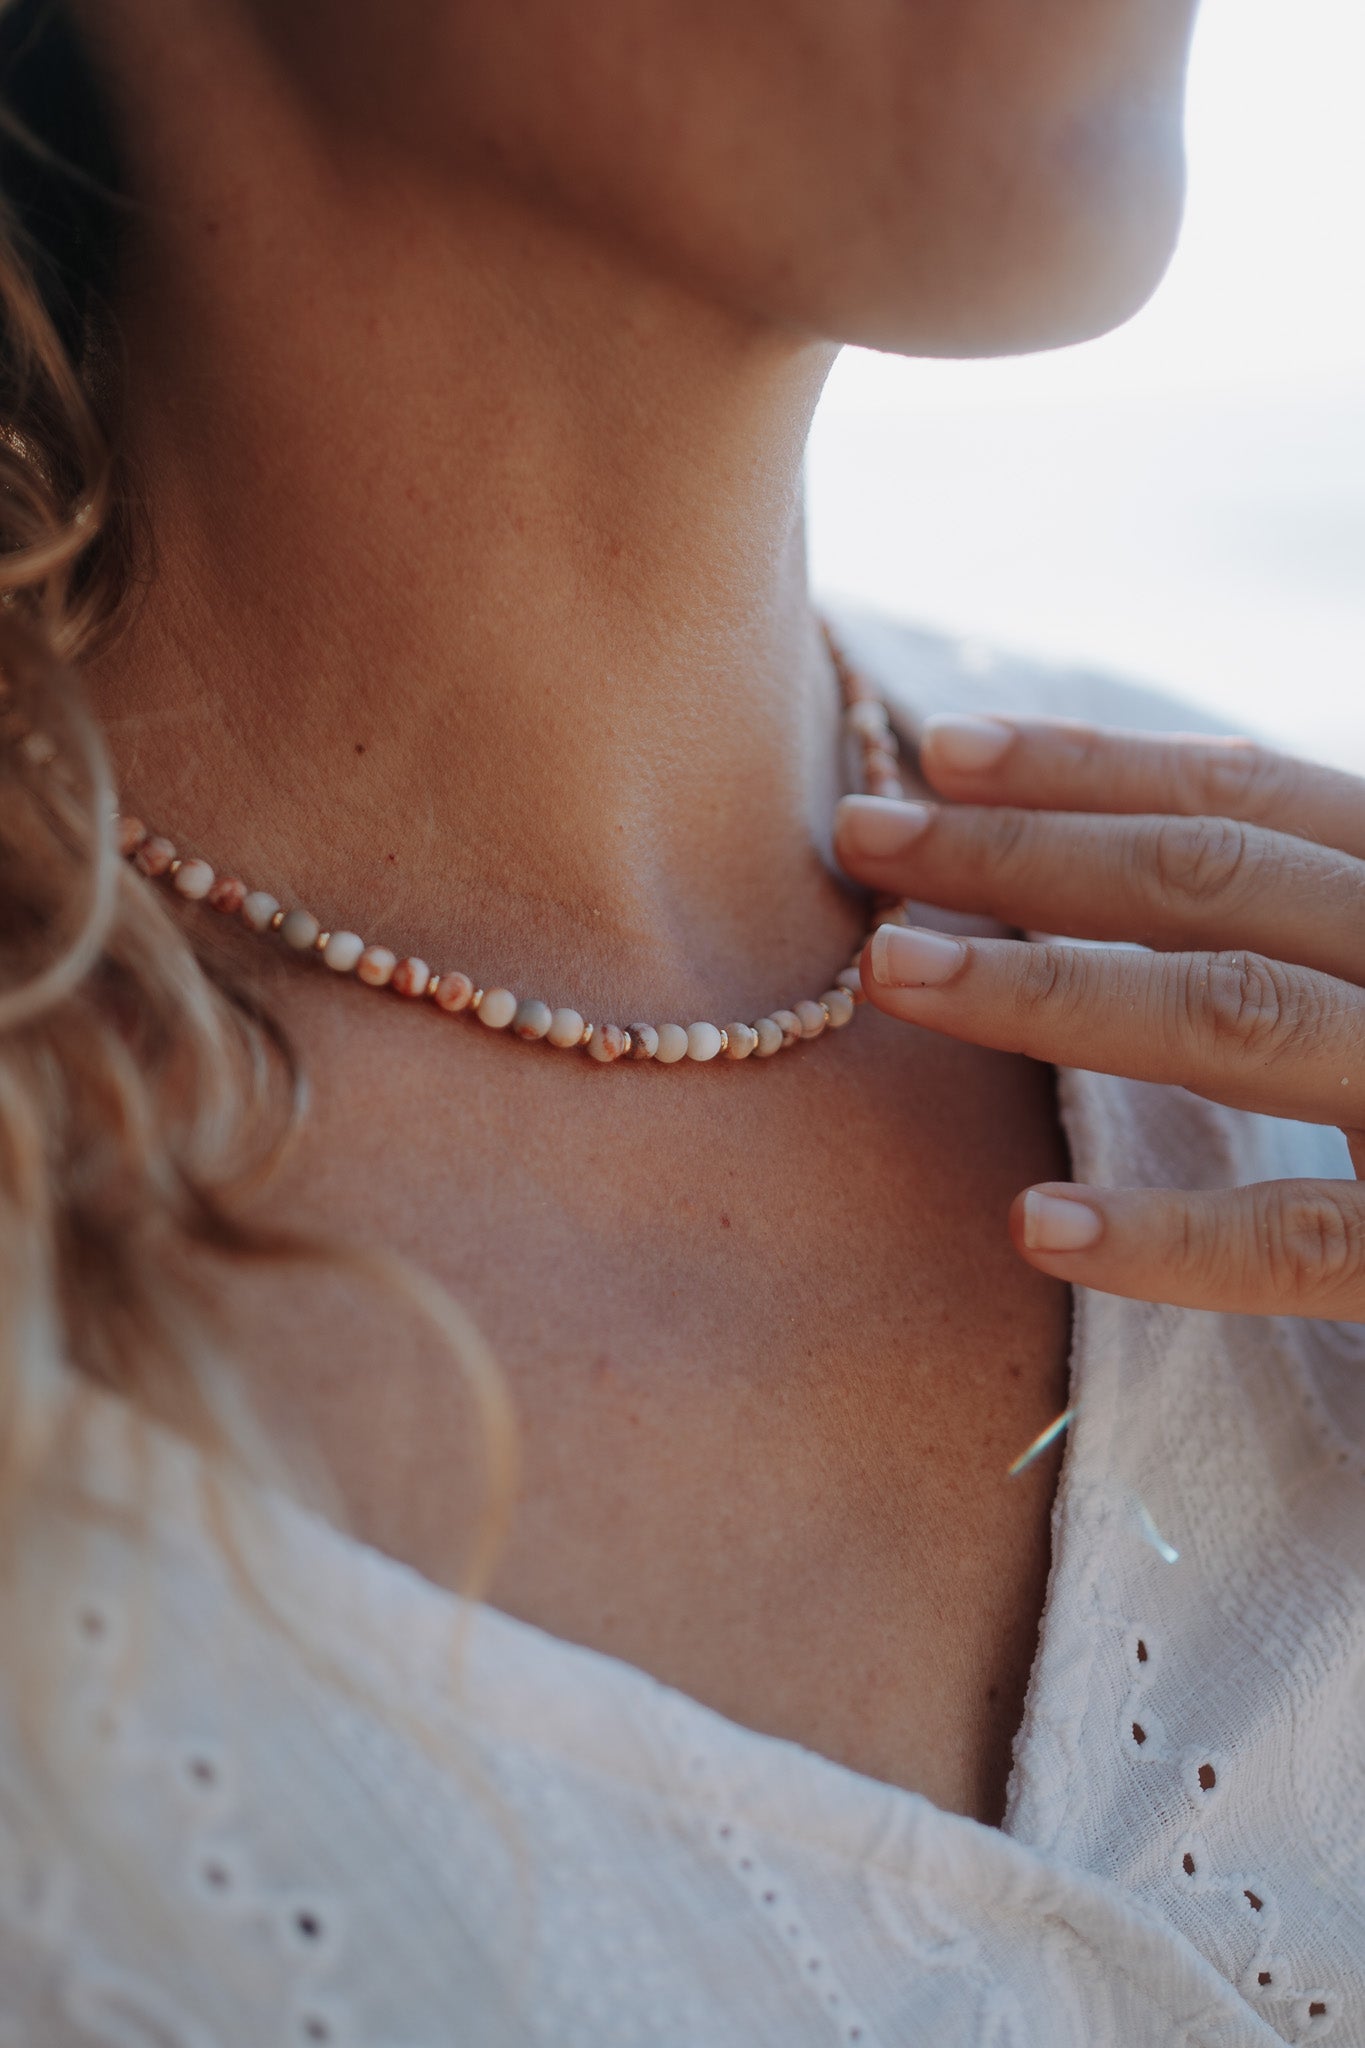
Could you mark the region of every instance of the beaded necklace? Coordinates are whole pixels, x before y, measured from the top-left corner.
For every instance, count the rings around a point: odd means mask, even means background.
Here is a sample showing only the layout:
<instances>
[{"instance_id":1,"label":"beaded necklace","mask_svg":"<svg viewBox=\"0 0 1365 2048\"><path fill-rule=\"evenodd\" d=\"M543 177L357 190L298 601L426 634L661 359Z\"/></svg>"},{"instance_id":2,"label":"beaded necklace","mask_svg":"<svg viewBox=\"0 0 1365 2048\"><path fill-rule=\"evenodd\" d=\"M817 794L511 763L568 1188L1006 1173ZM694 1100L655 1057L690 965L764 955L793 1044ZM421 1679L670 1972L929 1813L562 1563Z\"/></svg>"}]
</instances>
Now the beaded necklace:
<instances>
[{"instance_id":1,"label":"beaded necklace","mask_svg":"<svg viewBox=\"0 0 1365 2048\"><path fill-rule=\"evenodd\" d=\"M462 971L434 972L421 957L404 957L349 930L326 930L309 909L283 907L276 897L231 875L219 875L204 858L183 855L169 838L150 831L139 818L121 815L116 819L117 850L147 877L164 880L182 897L239 919L258 936L277 935L293 952L317 955L329 970L413 1001L428 1001L447 1015L475 1018L486 1028L526 1042L542 1042L559 1049L583 1049L597 1062L706 1063L722 1055L732 1060L765 1057L848 1024L863 996L858 964L876 923L909 921L901 898L873 896L874 916L852 958L819 998L802 998L753 1022L633 1023L589 1022L576 1010L517 995L505 986L483 987ZM860 749L863 787L869 795L902 797L896 739L883 701L849 663L822 621L822 630L841 686L845 725Z\"/></svg>"}]
</instances>

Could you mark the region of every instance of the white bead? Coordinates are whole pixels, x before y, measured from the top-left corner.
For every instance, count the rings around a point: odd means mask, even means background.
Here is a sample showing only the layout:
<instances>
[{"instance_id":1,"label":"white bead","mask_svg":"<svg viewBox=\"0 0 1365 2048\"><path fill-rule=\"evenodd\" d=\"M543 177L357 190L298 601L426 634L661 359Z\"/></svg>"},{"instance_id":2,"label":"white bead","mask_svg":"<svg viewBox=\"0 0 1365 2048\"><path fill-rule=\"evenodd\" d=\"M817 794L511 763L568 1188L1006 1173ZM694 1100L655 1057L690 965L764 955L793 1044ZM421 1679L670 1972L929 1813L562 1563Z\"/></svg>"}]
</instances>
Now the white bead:
<instances>
[{"instance_id":1,"label":"white bead","mask_svg":"<svg viewBox=\"0 0 1365 2048\"><path fill-rule=\"evenodd\" d=\"M538 1040L547 1036L552 1020L552 1013L545 1003L537 999L525 999L517 1005L511 1028L516 1036L528 1040Z\"/></svg>"},{"instance_id":2,"label":"white bead","mask_svg":"<svg viewBox=\"0 0 1365 2048\"><path fill-rule=\"evenodd\" d=\"M313 947L320 933L321 928L316 918L303 909L294 909L287 914L280 928L280 934L285 943L295 950L306 951Z\"/></svg>"},{"instance_id":3,"label":"white bead","mask_svg":"<svg viewBox=\"0 0 1365 2048\"><path fill-rule=\"evenodd\" d=\"M206 861L197 858L184 861L173 879L173 886L181 895L191 900L201 900L206 897L215 880L214 870Z\"/></svg>"},{"instance_id":4,"label":"white bead","mask_svg":"<svg viewBox=\"0 0 1365 2048\"><path fill-rule=\"evenodd\" d=\"M713 1060L721 1051L721 1031L711 1022L699 1021L689 1026L687 1030L687 1056L698 1063Z\"/></svg>"},{"instance_id":5,"label":"white bead","mask_svg":"<svg viewBox=\"0 0 1365 2048\"><path fill-rule=\"evenodd\" d=\"M800 1024L801 1034L804 1039L818 1038L826 1028L828 1019L821 1004L813 999L804 999L796 1004L795 1013Z\"/></svg>"},{"instance_id":6,"label":"white bead","mask_svg":"<svg viewBox=\"0 0 1365 2048\"><path fill-rule=\"evenodd\" d=\"M553 1010L546 1036L549 1043L559 1048L569 1048L577 1046L581 1040L584 1027L584 1018L575 1010L566 1006Z\"/></svg>"},{"instance_id":7,"label":"white bead","mask_svg":"<svg viewBox=\"0 0 1365 2048\"><path fill-rule=\"evenodd\" d=\"M518 1007L517 997L506 988L496 988L486 992L479 1007L478 1014L480 1021L491 1029L505 1029L511 1024Z\"/></svg>"},{"instance_id":8,"label":"white bead","mask_svg":"<svg viewBox=\"0 0 1365 2048\"><path fill-rule=\"evenodd\" d=\"M758 1019L754 1027L757 1040L755 1048L755 1056L762 1058L770 1057L783 1048L783 1033L781 1028L770 1016Z\"/></svg>"},{"instance_id":9,"label":"white bead","mask_svg":"<svg viewBox=\"0 0 1365 2048\"><path fill-rule=\"evenodd\" d=\"M689 1053L689 1034L683 1026L669 1023L657 1026L657 1045L654 1057L660 1063L667 1064L676 1063Z\"/></svg>"},{"instance_id":10,"label":"white bead","mask_svg":"<svg viewBox=\"0 0 1365 2048\"><path fill-rule=\"evenodd\" d=\"M277 899L262 890L248 893L243 902L241 912L244 922L255 932L262 933L268 930L273 918L280 908Z\"/></svg>"},{"instance_id":11,"label":"white bead","mask_svg":"<svg viewBox=\"0 0 1365 2048\"><path fill-rule=\"evenodd\" d=\"M365 941L355 933L342 931L331 934L321 956L327 966L337 973L349 973L353 971L365 950Z\"/></svg>"},{"instance_id":12,"label":"white bead","mask_svg":"<svg viewBox=\"0 0 1365 2048\"><path fill-rule=\"evenodd\" d=\"M846 988L836 987L825 991L820 1000L828 1013L830 1028L837 1029L847 1024L852 1018L855 1006L853 996Z\"/></svg>"}]
</instances>

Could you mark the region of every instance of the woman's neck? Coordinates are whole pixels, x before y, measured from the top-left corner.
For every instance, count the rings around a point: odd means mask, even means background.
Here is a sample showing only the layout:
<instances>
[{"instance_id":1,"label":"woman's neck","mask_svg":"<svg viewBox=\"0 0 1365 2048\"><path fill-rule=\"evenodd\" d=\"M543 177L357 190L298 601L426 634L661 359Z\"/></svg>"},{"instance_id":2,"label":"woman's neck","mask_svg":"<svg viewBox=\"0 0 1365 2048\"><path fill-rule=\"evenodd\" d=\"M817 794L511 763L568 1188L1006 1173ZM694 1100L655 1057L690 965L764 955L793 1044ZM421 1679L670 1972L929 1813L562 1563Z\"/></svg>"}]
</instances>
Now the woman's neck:
<instances>
[{"instance_id":1,"label":"woman's neck","mask_svg":"<svg viewBox=\"0 0 1365 2048\"><path fill-rule=\"evenodd\" d=\"M507 198L429 185L392 163L338 171L296 116L263 121L246 152L228 106L212 124L161 92L159 133L144 140L141 186L154 207L126 265L121 309L129 367L127 434L156 532L155 576L131 625L89 671L128 802L218 864L395 942L435 948L458 932L486 973L606 976L622 1001L665 1005L726 970L788 917L837 918L838 887L820 862L838 772L837 693L808 609L801 507L801 453L831 350L756 328Z\"/></svg>"}]
</instances>

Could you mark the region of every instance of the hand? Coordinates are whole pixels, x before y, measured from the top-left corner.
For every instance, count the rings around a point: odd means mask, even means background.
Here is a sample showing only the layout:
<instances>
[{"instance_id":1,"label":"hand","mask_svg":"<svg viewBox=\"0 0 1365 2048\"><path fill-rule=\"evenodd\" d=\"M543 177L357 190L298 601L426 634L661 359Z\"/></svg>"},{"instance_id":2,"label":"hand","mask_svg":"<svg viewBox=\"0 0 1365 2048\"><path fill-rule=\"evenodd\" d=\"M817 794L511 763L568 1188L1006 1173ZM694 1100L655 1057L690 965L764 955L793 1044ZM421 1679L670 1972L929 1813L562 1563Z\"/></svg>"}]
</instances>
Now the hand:
<instances>
[{"instance_id":1,"label":"hand","mask_svg":"<svg viewBox=\"0 0 1365 2048\"><path fill-rule=\"evenodd\" d=\"M835 843L847 872L874 888L1033 930L1130 943L1106 946L959 937L887 924L863 953L863 990L883 1012L960 1038L1056 1063L1180 1085L1224 1104L1342 1128L1358 1180L1301 1180L1198 1193L1044 1184L1021 1193L1011 1209L1010 1233L1020 1253L1043 1272L1112 1293L1200 1308L1365 1320L1365 782L1237 740L1121 734L1055 720L931 718L922 737L922 771L945 805L849 797L840 805Z\"/></svg>"}]
</instances>

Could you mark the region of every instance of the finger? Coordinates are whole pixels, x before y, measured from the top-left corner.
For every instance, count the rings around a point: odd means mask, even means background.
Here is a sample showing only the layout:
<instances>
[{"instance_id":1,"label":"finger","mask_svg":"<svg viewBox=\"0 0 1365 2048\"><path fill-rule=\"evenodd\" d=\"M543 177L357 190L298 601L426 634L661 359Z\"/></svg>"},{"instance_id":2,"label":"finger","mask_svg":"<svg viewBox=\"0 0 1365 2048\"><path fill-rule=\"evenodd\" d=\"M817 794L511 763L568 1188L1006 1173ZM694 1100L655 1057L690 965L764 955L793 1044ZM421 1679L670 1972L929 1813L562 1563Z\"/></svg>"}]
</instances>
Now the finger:
<instances>
[{"instance_id":1,"label":"finger","mask_svg":"<svg viewBox=\"0 0 1365 2048\"><path fill-rule=\"evenodd\" d=\"M1357 1100L1365 1091L1365 994L1343 982L1252 953L1154 954L1134 950L977 938L888 924L879 927L861 957L862 986L870 1001L888 1014L971 1042L1056 1063L1182 1086L1231 1106L1333 1125L1358 1125Z\"/></svg>"},{"instance_id":2,"label":"finger","mask_svg":"<svg viewBox=\"0 0 1365 2048\"><path fill-rule=\"evenodd\" d=\"M1258 1184L1218 1193L1096 1189L1065 1183L1045 1183L1023 1192L1011 1207L1010 1228L1014 1245L1031 1264L1056 1278L1115 1294L1193 1308L1262 1315L1278 1314L1365 1321L1365 1190L1354 1183L1306 1180Z\"/></svg>"},{"instance_id":3,"label":"finger","mask_svg":"<svg viewBox=\"0 0 1365 2048\"><path fill-rule=\"evenodd\" d=\"M920 741L921 769L932 787L956 801L1062 810L1221 816L1256 824L1365 857L1365 782L1342 771L1303 761L1248 739L1169 733L1152 736L1061 720L968 717L935 715L925 722Z\"/></svg>"},{"instance_id":4,"label":"finger","mask_svg":"<svg viewBox=\"0 0 1365 2048\"><path fill-rule=\"evenodd\" d=\"M1089 939L1124 939L1160 949L1220 949L1242 946L1349 980L1365 981L1365 861L1271 830L1219 817L1144 816L1128 817L911 803L857 795L841 800L836 817L836 844L841 862L854 877L882 891L958 910L984 913L1014 927L1052 931Z\"/></svg>"}]
</instances>

